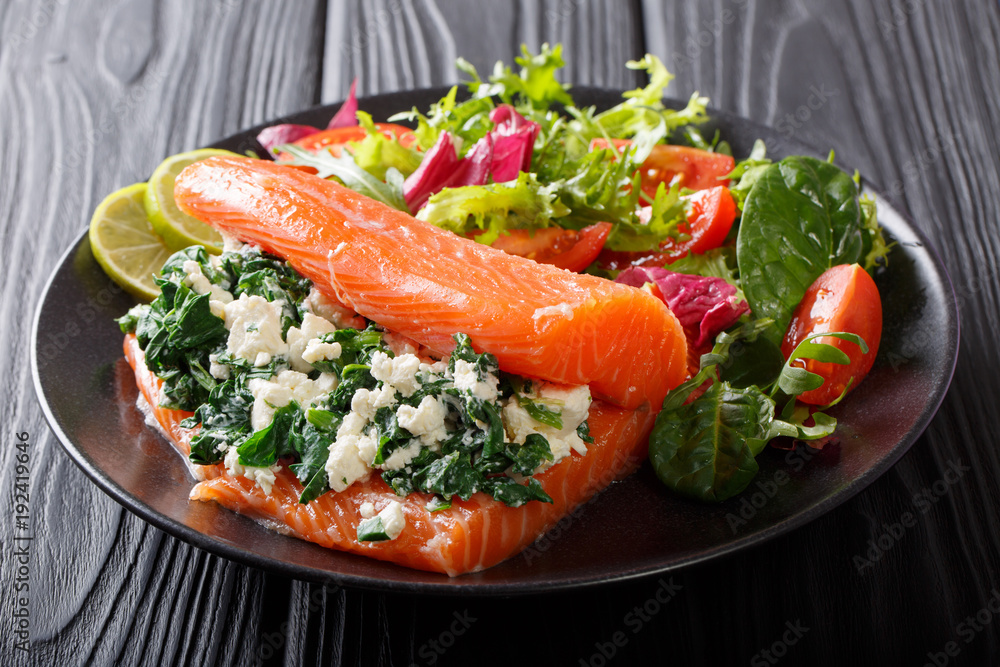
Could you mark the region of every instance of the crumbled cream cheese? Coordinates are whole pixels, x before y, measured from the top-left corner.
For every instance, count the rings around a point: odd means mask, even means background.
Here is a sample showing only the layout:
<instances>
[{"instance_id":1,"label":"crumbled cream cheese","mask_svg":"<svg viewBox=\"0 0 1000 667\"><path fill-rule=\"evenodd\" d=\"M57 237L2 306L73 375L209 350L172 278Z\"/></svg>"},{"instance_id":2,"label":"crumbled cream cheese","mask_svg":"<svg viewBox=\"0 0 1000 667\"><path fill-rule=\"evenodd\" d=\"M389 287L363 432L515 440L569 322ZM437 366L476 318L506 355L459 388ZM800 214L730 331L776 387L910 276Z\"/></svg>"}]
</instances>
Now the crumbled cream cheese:
<instances>
[{"instance_id":1,"label":"crumbled cream cheese","mask_svg":"<svg viewBox=\"0 0 1000 667\"><path fill-rule=\"evenodd\" d=\"M363 519L369 519L375 516L376 512L373 502L367 501L360 506L360 513Z\"/></svg>"},{"instance_id":2,"label":"crumbled cream cheese","mask_svg":"<svg viewBox=\"0 0 1000 667\"><path fill-rule=\"evenodd\" d=\"M225 466L230 475L235 476L243 476L261 487L266 495L270 495L275 479L275 474L279 469L277 465L266 467L244 466L239 463L238 447L232 446L227 449L224 461Z\"/></svg>"},{"instance_id":3,"label":"crumbled cream cheese","mask_svg":"<svg viewBox=\"0 0 1000 667\"><path fill-rule=\"evenodd\" d=\"M252 362L256 365L267 365L273 356L287 355L289 346L282 338L282 312L283 301L270 302L262 297L255 295L251 296L244 293L240 298L225 305L225 326L230 332L227 342L227 351L232 355Z\"/></svg>"},{"instance_id":4,"label":"crumbled cream cheese","mask_svg":"<svg viewBox=\"0 0 1000 667\"><path fill-rule=\"evenodd\" d=\"M307 311L331 322L339 329L350 328L364 328L365 324L363 319L350 309L328 298L313 286L302 305Z\"/></svg>"},{"instance_id":5,"label":"crumbled cream cheese","mask_svg":"<svg viewBox=\"0 0 1000 667\"><path fill-rule=\"evenodd\" d=\"M251 426L256 431L263 429L273 420L276 409L286 406L294 399L304 410L337 387L337 375L323 372L317 380L310 380L306 374L290 370L283 370L271 379L254 378L249 381L248 388L255 398L251 411Z\"/></svg>"},{"instance_id":6,"label":"crumbled cream cheese","mask_svg":"<svg viewBox=\"0 0 1000 667\"><path fill-rule=\"evenodd\" d=\"M201 266L197 261L187 260L182 265L182 270L187 274L184 280L185 284L198 294L210 294L209 304L212 314L224 319L224 306L234 300L232 294L219 286L212 283L204 274Z\"/></svg>"},{"instance_id":7,"label":"crumbled cream cheese","mask_svg":"<svg viewBox=\"0 0 1000 667\"><path fill-rule=\"evenodd\" d=\"M372 355L371 364L371 375L376 379L392 387L405 398L409 397L420 388L421 383L417 375L422 362L415 354L406 354L392 358L383 352L377 351Z\"/></svg>"},{"instance_id":8,"label":"crumbled cream cheese","mask_svg":"<svg viewBox=\"0 0 1000 667\"><path fill-rule=\"evenodd\" d=\"M309 354L313 362L325 358L336 359L340 354L340 344L326 344L316 339L325 334L334 332L336 328L332 323L323 318L308 312L304 314L301 327L290 327L286 336L289 352L289 362L293 370L305 373L312 371L311 361L305 359L304 355L310 344L314 344L313 352ZM331 347L325 349L331 356L325 357L321 354L317 355L318 351L315 345L326 345Z\"/></svg>"},{"instance_id":9,"label":"crumbled cream cheese","mask_svg":"<svg viewBox=\"0 0 1000 667\"><path fill-rule=\"evenodd\" d=\"M545 462L537 472L549 467L575 451L581 454L586 454L587 450L586 444L577 433L577 429L588 417L591 400L589 389L586 385L568 387L549 383L534 383L532 392L526 397L560 413L563 426L561 430L538 422L520 405L517 395L512 396L503 404L502 415L510 441L520 444L524 443L528 435L535 433L543 435L548 442L553 455L553 460Z\"/></svg>"},{"instance_id":10,"label":"crumbled cream cheese","mask_svg":"<svg viewBox=\"0 0 1000 667\"><path fill-rule=\"evenodd\" d=\"M429 396L424 396L417 407L402 404L397 411L397 420L400 427L419 437L423 445L436 450L440 449L440 443L447 438L446 424L447 408L437 397ZM413 456L420 452L418 450Z\"/></svg>"},{"instance_id":11,"label":"crumbled cream cheese","mask_svg":"<svg viewBox=\"0 0 1000 667\"><path fill-rule=\"evenodd\" d=\"M230 370L227 365L218 363L219 354L210 354L209 358L210 364L209 373L215 378L221 380L227 380L230 376Z\"/></svg>"},{"instance_id":12,"label":"crumbled cream cheese","mask_svg":"<svg viewBox=\"0 0 1000 667\"><path fill-rule=\"evenodd\" d=\"M402 504L398 501L393 500L385 507L378 514L386 534L390 540L397 538L407 526Z\"/></svg>"},{"instance_id":13,"label":"crumbled cream cheese","mask_svg":"<svg viewBox=\"0 0 1000 667\"><path fill-rule=\"evenodd\" d=\"M485 401L491 402L497 399L499 379L495 374L489 373L484 381L480 381L474 365L461 359L456 359L454 370L454 383L457 388Z\"/></svg>"},{"instance_id":14,"label":"crumbled cream cheese","mask_svg":"<svg viewBox=\"0 0 1000 667\"><path fill-rule=\"evenodd\" d=\"M330 447L329 456L325 466L330 487L336 492L343 491L356 481L367 476L371 469L369 463L374 457L377 450L377 443L363 431L368 424L366 419L352 412L346 416L338 429L336 438Z\"/></svg>"}]
</instances>

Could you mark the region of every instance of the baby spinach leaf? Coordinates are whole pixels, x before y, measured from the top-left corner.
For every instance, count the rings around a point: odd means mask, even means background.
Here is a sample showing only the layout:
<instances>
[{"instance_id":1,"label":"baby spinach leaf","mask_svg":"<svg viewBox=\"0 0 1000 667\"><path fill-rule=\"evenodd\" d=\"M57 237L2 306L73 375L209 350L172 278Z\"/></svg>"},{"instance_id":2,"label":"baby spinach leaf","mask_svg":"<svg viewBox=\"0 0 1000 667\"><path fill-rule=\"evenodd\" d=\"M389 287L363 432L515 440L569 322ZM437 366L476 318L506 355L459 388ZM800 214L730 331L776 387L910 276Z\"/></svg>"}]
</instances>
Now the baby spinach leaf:
<instances>
[{"instance_id":1,"label":"baby spinach leaf","mask_svg":"<svg viewBox=\"0 0 1000 667\"><path fill-rule=\"evenodd\" d=\"M737 239L737 259L744 293L755 317L774 319L774 326L766 333L775 343L784 335L793 313L808 288L824 271L833 266L860 262L871 249L871 237L864 229L857 188L853 180L836 166L810 157L793 156L767 167L748 193Z\"/></svg>"},{"instance_id":2,"label":"baby spinach leaf","mask_svg":"<svg viewBox=\"0 0 1000 667\"><path fill-rule=\"evenodd\" d=\"M772 400L755 387L736 389L726 382L715 381L701 397L691 403L660 412L650 439L650 457L657 475L671 489L683 495L706 501L723 501L741 492L758 472L755 456L766 444L775 407Z\"/></svg>"}]
</instances>

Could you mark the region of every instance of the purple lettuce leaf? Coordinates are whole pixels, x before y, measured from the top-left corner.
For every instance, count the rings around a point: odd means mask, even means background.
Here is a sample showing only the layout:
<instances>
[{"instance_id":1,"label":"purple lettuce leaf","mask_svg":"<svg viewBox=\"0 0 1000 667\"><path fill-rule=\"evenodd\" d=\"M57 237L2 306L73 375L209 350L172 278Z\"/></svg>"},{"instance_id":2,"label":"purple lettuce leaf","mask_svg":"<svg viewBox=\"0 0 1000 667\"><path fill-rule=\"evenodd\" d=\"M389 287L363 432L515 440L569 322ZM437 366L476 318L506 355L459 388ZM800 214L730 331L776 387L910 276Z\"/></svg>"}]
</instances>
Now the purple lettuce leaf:
<instances>
[{"instance_id":1,"label":"purple lettuce leaf","mask_svg":"<svg viewBox=\"0 0 1000 667\"><path fill-rule=\"evenodd\" d=\"M358 125L356 114L358 110L358 102L355 93L356 89L357 79L355 78L352 82L347 98L328 124L327 129L331 129L354 126Z\"/></svg>"},{"instance_id":2,"label":"purple lettuce leaf","mask_svg":"<svg viewBox=\"0 0 1000 667\"><path fill-rule=\"evenodd\" d=\"M291 124L280 124L265 128L257 136L258 142L267 150L269 154L273 154L273 149L284 144L292 143L302 138L316 133L321 130L312 126Z\"/></svg>"},{"instance_id":3,"label":"purple lettuce leaf","mask_svg":"<svg viewBox=\"0 0 1000 667\"><path fill-rule=\"evenodd\" d=\"M490 113L490 119L496 124L490 134L493 140L493 154L490 171L495 182L505 182L515 179L520 171L529 172L534 142L540 130L539 124L533 121L528 121L510 105L500 105Z\"/></svg>"},{"instance_id":4,"label":"purple lettuce leaf","mask_svg":"<svg viewBox=\"0 0 1000 667\"><path fill-rule=\"evenodd\" d=\"M699 333L695 345L700 346L714 339L717 334L730 326L750 309L747 302L738 298L736 287L723 279L678 273L657 267L632 267L619 274L615 281L640 288L647 283L653 283L658 289L663 300L684 327L698 326Z\"/></svg>"},{"instance_id":5,"label":"purple lettuce leaf","mask_svg":"<svg viewBox=\"0 0 1000 667\"><path fill-rule=\"evenodd\" d=\"M457 158L454 142L449 132L442 132L435 143L425 155L419 167L405 180L403 190L406 202L411 211L415 213L425 205L430 196L447 187L457 187L469 185L482 185L487 182L493 154L492 138L488 135L474 144L463 158Z\"/></svg>"}]
</instances>

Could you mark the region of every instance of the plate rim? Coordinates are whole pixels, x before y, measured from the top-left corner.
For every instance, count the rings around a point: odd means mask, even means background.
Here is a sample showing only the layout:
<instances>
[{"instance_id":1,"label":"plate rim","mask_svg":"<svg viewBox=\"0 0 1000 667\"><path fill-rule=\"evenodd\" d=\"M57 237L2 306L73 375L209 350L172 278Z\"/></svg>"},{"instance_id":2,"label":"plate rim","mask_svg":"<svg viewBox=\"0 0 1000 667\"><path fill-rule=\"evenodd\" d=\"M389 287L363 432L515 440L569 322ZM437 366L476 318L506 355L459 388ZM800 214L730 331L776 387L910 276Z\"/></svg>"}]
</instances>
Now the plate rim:
<instances>
[{"instance_id":1,"label":"plate rim","mask_svg":"<svg viewBox=\"0 0 1000 667\"><path fill-rule=\"evenodd\" d=\"M910 431L879 461L854 478L845 486L808 508L766 528L720 545L678 558L666 565L621 570L601 576L580 576L538 583L524 582L462 582L463 576L451 577L440 573L440 582L411 582L322 570L265 556L197 530L155 510L112 479L79 448L75 445L59 424L46 397L38 361L40 319L51 290L64 265L89 239L86 226L57 260L39 296L31 324L29 358L34 389L48 426L64 450L91 481L126 510L159 529L195 547L248 566L305 581L383 592L437 595L446 597L493 596L527 596L607 585L671 573L757 546L802 526L833 510L863 491L898 463L925 431L938 412L952 384L960 348L961 322L954 285L947 268L933 244L907 214L895 207L882 188L862 177L863 186L889 207L921 244L941 280L947 303L949 342L954 341L946 367L946 380L938 383ZM257 131L278 122L288 122L306 115L329 111L334 114L342 102L310 107L240 131L218 140L207 146L250 140L253 145ZM402 90L359 98L359 105L376 104L406 95L443 95L450 86ZM710 121L735 122L769 134L775 129L734 113L708 107ZM588 86L574 86L572 90L588 95L621 94L620 90ZM814 147L797 139L793 143L816 154L822 153ZM683 106L687 101L664 97L668 105Z\"/></svg>"}]
</instances>

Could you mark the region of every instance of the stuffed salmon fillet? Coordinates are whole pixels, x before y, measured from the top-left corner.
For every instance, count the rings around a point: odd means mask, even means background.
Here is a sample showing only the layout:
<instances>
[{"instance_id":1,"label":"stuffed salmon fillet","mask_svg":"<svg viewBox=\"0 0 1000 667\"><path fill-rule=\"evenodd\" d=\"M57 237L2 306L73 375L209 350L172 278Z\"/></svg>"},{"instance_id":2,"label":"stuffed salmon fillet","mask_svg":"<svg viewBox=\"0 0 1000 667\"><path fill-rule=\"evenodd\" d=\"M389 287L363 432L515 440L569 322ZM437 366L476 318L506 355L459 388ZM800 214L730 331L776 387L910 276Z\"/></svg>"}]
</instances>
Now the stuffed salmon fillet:
<instances>
[{"instance_id":1,"label":"stuffed salmon fillet","mask_svg":"<svg viewBox=\"0 0 1000 667\"><path fill-rule=\"evenodd\" d=\"M499 372L524 376L527 382L590 394L585 410L587 445L573 434L577 444L531 474L540 501L512 501L489 490L451 496L443 508L434 493L419 489L402 492L375 470L343 478L331 467L345 428L330 439L329 491L310 495L292 460L281 455L270 467L253 469L269 477L266 485L234 463L235 446L228 446L226 462L194 467L200 481L192 490L191 499L211 502L288 530L291 534L320 545L452 576L489 568L519 552L564 516L614 481L631 473L646 456L647 439L664 394L685 379L687 348L683 331L670 310L645 291L543 265L489 248L429 225L337 185L297 170L254 160L221 157L194 164L177 179L176 199L183 209L236 238L282 258L335 304L349 308L442 357L455 347L461 332L480 354L493 354ZM148 366L137 337L128 335L124 349L153 416L181 454L191 454L202 430L190 427L193 413L158 406L164 383ZM362 525L383 508L400 514L406 527L388 538L362 539ZM266 328L263 321L241 328L239 311L251 302L245 295L229 303L214 303L227 326L244 337ZM280 391L279 383L295 376L298 388L321 380L283 370L252 390ZM203 275L195 258L183 263L191 285ZM550 429L549 448L575 426L571 422L560 435ZM379 389L357 393L372 398ZM214 299L221 293L202 287Z\"/></svg>"},{"instance_id":2,"label":"stuffed salmon fillet","mask_svg":"<svg viewBox=\"0 0 1000 667\"><path fill-rule=\"evenodd\" d=\"M443 573L451 576L484 570L520 552L556 522L612 482L631 473L645 457L646 441L656 415L646 409L631 411L596 402L592 404L589 419L592 442L585 456L573 456L537 476L554 502L532 503L512 508L479 492L466 501L455 498L450 508L433 512L426 509L430 494L414 493L402 500L407 527L397 539L384 542L360 542L355 539L357 526L363 519L359 508L367 501L378 507L401 499L376 474L338 493L328 493L306 504L297 502L303 486L287 466L280 467L269 494L243 476L230 475L222 464L195 467L197 476L203 480L190 491L193 500L215 501L226 508L256 518L279 523L297 537L323 546L393 562L412 568ZM185 456L190 452L190 441L195 430L181 427L181 421L193 413L155 406L162 382L145 365L144 356L134 335L127 335L123 348L136 377L137 385L170 442Z\"/></svg>"},{"instance_id":3,"label":"stuffed salmon fillet","mask_svg":"<svg viewBox=\"0 0 1000 667\"><path fill-rule=\"evenodd\" d=\"M175 199L180 209L224 232L282 257L327 295L360 314L445 356L454 348L453 333L469 333L476 350L494 354L505 371L570 385L588 384L595 396L620 407L660 406L667 392L685 379L687 347L681 325L663 302L647 292L597 277L573 273L502 252L438 228L328 180L266 161L237 157L214 157L188 166L176 180Z\"/></svg>"}]
</instances>

